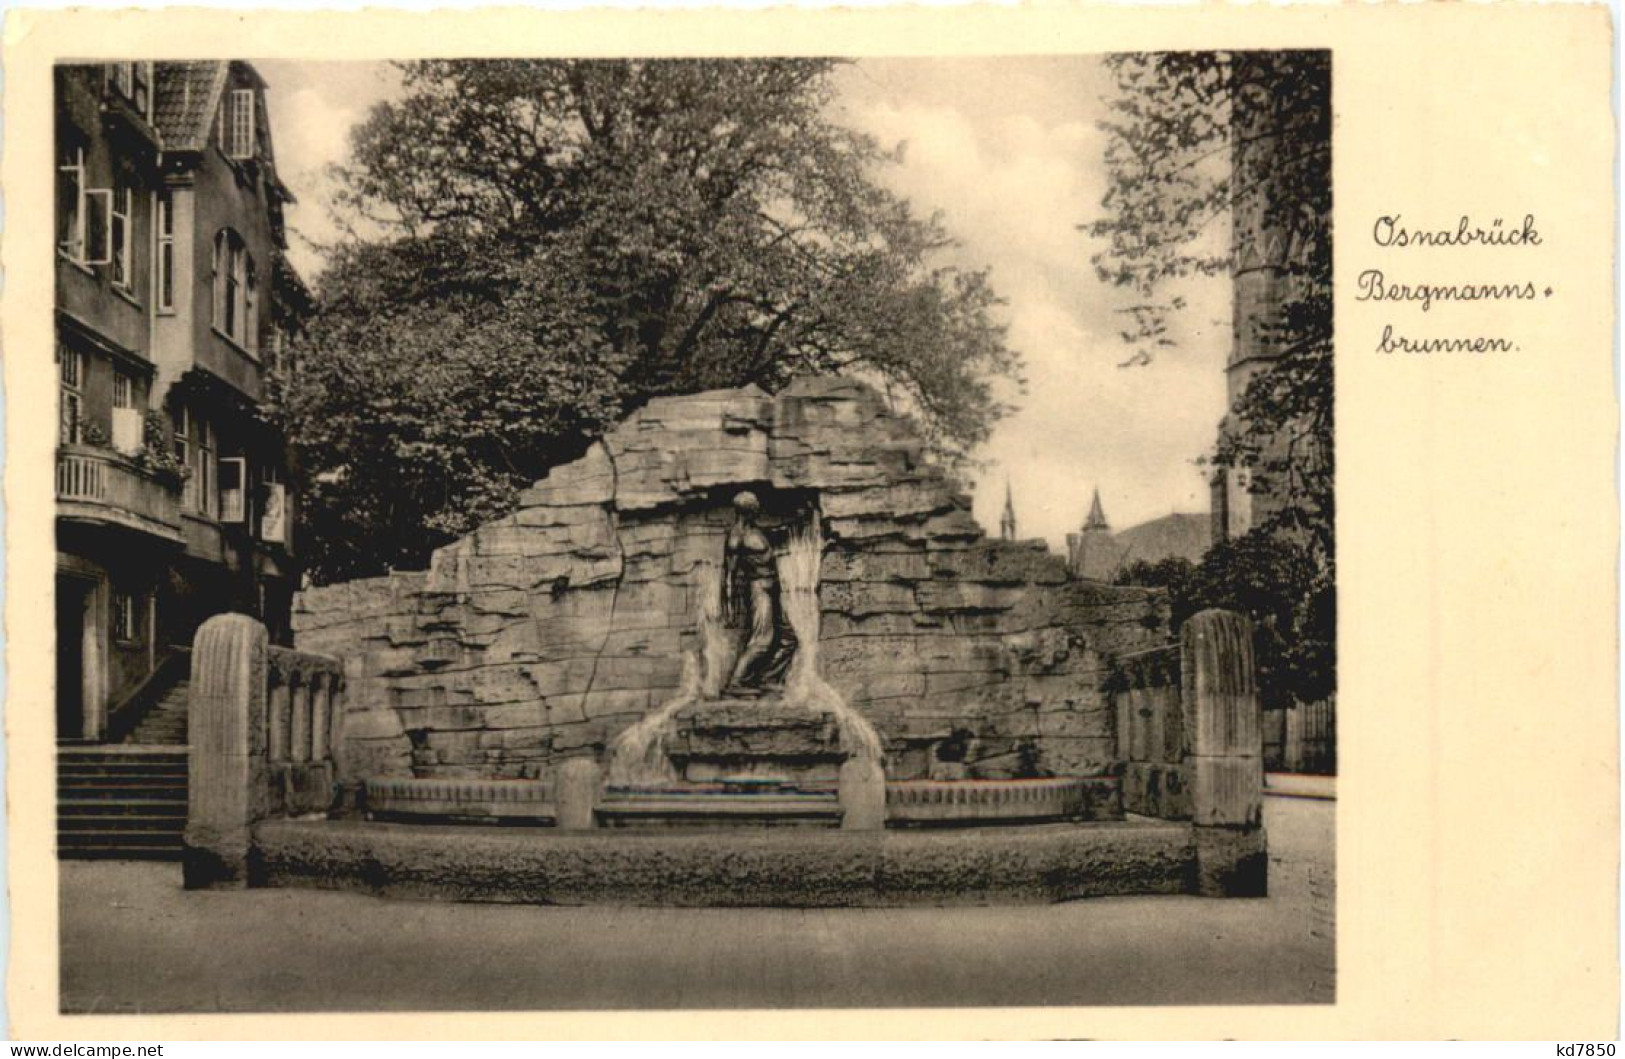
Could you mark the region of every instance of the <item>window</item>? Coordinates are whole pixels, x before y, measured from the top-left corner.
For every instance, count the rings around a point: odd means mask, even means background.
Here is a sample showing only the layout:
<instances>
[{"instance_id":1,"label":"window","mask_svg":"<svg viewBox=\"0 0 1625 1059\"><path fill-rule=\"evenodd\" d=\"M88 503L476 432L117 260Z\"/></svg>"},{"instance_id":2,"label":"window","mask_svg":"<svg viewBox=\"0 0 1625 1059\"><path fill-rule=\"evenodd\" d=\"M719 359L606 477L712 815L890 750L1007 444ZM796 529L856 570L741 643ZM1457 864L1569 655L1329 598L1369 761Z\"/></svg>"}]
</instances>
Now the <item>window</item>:
<instances>
[{"instance_id":1,"label":"window","mask_svg":"<svg viewBox=\"0 0 1625 1059\"><path fill-rule=\"evenodd\" d=\"M151 120L151 107L153 76L153 64L149 62L140 62L132 64L133 90L130 95L131 100L137 110L147 119Z\"/></svg>"},{"instance_id":2,"label":"window","mask_svg":"<svg viewBox=\"0 0 1625 1059\"><path fill-rule=\"evenodd\" d=\"M266 358L268 367L274 371L281 370L283 366L283 355L286 343L286 334L281 324L273 324L269 332L267 348L268 354Z\"/></svg>"},{"instance_id":3,"label":"window","mask_svg":"<svg viewBox=\"0 0 1625 1059\"><path fill-rule=\"evenodd\" d=\"M111 189L88 189L83 192L82 200L84 204L84 230L83 253L76 260L85 265L106 265L112 261L111 217L113 210L113 193Z\"/></svg>"},{"instance_id":4,"label":"window","mask_svg":"<svg viewBox=\"0 0 1625 1059\"><path fill-rule=\"evenodd\" d=\"M152 62L125 62L112 64L112 81L117 91L132 103L136 110L150 120L151 87L153 78Z\"/></svg>"},{"instance_id":5,"label":"window","mask_svg":"<svg viewBox=\"0 0 1625 1059\"><path fill-rule=\"evenodd\" d=\"M223 102L219 130L219 143L221 150L234 160L245 160L253 158L256 152L255 90L251 89L233 89Z\"/></svg>"},{"instance_id":6,"label":"window","mask_svg":"<svg viewBox=\"0 0 1625 1059\"><path fill-rule=\"evenodd\" d=\"M131 289L133 281L133 273L131 265L131 233L132 191L120 178L115 184L110 197L109 254L112 271L112 280L115 285L127 291Z\"/></svg>"},{"instance_id":7,"label":"window","mask_svg":"<svg viewBox=\"0 0 1625 1059\"><path fill-rule=\"evenodd\" d=\"M244 325L242 344L250 350L257 351L258 338L257 276L253 258L249 255L246 260L244 291Z\"/></svg>"},{"instance_id":8,"label":"window","mask_svg":"<svg viewBox=\"0 0 1625 1059\"><path fill-rule=\"evenodd\" d=\"M260 537L263 541L286 544L291 523L288 517L286 489L278 469L274 466L265 467L262 495L263 499L260 517Z\"/></svg>"},{"instance_id":9,"label":"window","mask_svg":"<svg viewBox=\"0 0 1625 1059\"><path fill-rule=\"evenodd\" d=\"M86 161L83 147L76 147L66 152L59 158L57 191L58 247L64 255L81 265L100 265L109 263L112 255L112 235L113 191L109 189L91 189L86 186Z\"/></svg>"},{"instance_id":10,"label":"window","mask_svg":"<svg viewBox=\"0 0 1625 1059\"><path fill-rule=\"evenodd\" d=\"M83 148L77 146L59 159L57 190L58 248L73 261L83 261L85 256L86 219L85 190L85 161Z\"/></svg>"},{"instance_id":11,"label":"window","mask_svg":"<svg viewBox=\"0 0 1625 1059\"><path fill-rule=\"evenodd\" d=\"M120 452L133 455L140 451L144 442L144 418L142 409L137 405L137 392L134 376L116 368L113 379L112 438L113 447Z\"/></svg>"},{"instance_id":12,"label":"window","mask_svg":"<svg viewBox=\"0 0 1625 1059\"><path fill-rule=\"evenodd\" d=\"M219 521L227 523L243 523L247 521L247 460L242 457L222 457L219 461Z\"/></svg>"},{"instance_id":13,"label":"window","mask_svg":"<svg viewBox=\"0 0 1625 1059\"><path fill-rule=\"evenodd\" d=\"M140 638L140 627L138 603L135 594L124 592L115 592L113 610L114 632L115 639L126 642L135 641Z\"/></svg>"},{"instance_id":14,"label":"window","mask_svg":"<svg viewBox=\"0 0 1625 1059\"><path fill-rule=\"evenodd\" d=\"M193 470L193 480L196 484L195 497L198 512L210 517L217 517L219 505L215 458L215 437L211 426L206 420L197 422L197 445Z\"/></svg>"},{"instance_id":15,"label":"window","mask_svg":"<svg viewBox=\"0 0 1625 1059\"><path fill-rule=\"evenodd\" d=\"M76 444L81 441L83 430L83 384L85 371L84 354L69 349L59 343L56 350L59 373L59 444Z\"/></svg>"},{"instance_id":16,"label":"window","mask_svg":"<svg viewBox=\"0 0 1625 1059\"><path fill-rule=\"evenodd\" d=\"M191 468L191 445L190 441L191 417L189 409L183 406L175 417L174 442L174 454L179 465L184 468ZM187 476L184 481L182 498L183 506L190 510L197 509L197 493L196 482L192 476Z\"/></svg>"},{"instance_id":17,"label":"window","mask_svg":"<svg viewBox=\"0 0 1625 1059\"><path fill-rule=\"evenodd\" d=\"M214 326L220 332L246 348L253 348L252 328L257 310L253 303L255 296L253 289L255 278L254 264L240 236L232 229L221 229L215 237L213 260Z\"/></svg>"},{"instance_id":18,"label":"window","mask_svg":"<svg viewBox=\"0 0 1625 1059\"><path fill-rule=\"evenodd\" d=\"M153 270L154 298L155 308L162 312L174 311L174 230L172 197L168 191L155 193L154 202L155 236Z\"/></svg>"}]
</instances>

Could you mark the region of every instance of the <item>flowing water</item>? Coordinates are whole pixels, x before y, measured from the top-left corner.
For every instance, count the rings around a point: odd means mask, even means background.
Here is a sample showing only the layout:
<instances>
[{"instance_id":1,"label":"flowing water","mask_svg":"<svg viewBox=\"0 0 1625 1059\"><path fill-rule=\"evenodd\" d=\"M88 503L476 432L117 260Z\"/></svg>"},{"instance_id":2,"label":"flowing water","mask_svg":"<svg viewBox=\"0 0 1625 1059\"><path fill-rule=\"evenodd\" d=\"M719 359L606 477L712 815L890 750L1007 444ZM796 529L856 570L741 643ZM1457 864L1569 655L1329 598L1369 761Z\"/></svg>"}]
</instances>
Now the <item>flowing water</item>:
<instances>
[{"instance_id":1,"label":"flowing water","mask_svg":"<svg viewBox=\"0 0 1625 1059\"><path fill-rule=\"evenodd\" d=\"M723 584L720 565L708 562L697 569L697 629L700 648L684 653L681 681L676 695L659 705L616 737L610 746L607 782L612 787L656 786L676 782L677 776L664 750L674 717L691 704L719 699L730 671L734 646L722 619ZM777 558L781 610L795 637L797 646L787 673L784 695L785 708L833 716L844 748L852 759L880 761L883 749L877 732L818 672L818 649L821 618L817 594L824 542L816 513L808 526L792 531L786 552Z\"/></svg>"}]
</instances>

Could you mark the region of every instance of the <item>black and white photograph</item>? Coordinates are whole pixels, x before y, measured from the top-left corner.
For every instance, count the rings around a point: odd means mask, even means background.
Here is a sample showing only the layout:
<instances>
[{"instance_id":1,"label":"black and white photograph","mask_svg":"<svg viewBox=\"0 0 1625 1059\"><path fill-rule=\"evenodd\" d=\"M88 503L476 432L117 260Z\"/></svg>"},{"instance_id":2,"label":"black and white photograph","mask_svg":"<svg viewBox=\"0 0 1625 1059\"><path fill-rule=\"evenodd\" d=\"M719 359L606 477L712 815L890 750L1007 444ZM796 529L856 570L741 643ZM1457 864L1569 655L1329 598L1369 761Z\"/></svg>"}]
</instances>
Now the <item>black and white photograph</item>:
<instances>
[{"instance_id":1,"label":"black and white photograph","mask_svg":"<svg viewBox=\"0 0 1625 1059\"><path fill-rule=\"evenodd\" d=\"M64 61L55 67L55 675L60 1013L72 1015L1333 1004L1336 979L1337 612L1332 279L1333 52L1323 49L887 58Z\"/></svg>"}]
</instances>

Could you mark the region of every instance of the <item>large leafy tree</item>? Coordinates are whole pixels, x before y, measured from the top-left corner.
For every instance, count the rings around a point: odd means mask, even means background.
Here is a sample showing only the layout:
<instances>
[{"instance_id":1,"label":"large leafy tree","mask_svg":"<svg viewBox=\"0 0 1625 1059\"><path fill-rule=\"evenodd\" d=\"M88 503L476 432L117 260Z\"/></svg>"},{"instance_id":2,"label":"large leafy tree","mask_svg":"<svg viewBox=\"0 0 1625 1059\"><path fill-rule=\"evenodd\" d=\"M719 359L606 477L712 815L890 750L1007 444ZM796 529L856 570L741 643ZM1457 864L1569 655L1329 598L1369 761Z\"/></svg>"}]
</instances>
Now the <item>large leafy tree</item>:
<instances>
[{"instance_id":1,"label":"large leafy tree","mask_svg":"<svg viewBox=\"0 0 1625 1059\"><path fill-rule=\"evenodd\" d=\"M1274 309L1236 321L1274 358L1247 383L1226 417L1211 461L1220 466L1249 468L1254 491L1271 497L1268 514L1247 536L1216 548L1178 589L1189 605L1228 605L1251 613L1263 631L1260 648L1274 697L1319 698L1331 692L1335 670L1335 588L1330 133L1330 55L1326 52L1120 54L1109 59L1117 89L1107 123L1109 186L1101 219L1086 229L1105 244L1092 260L1100 278L1131 292L1130 325L1122 335L1143 362L1174 345L1172 324L1186 307L1179 290L1192 277L1234 275L1240 265L1269 264Z\"/></svg>"},{"instance_id":2,"label":"large leafy tree","mask_svg":"<svg viewBox=\"0 0 1625 1059\"><path fill-rule=\"evenodd\" d=\"M323 305L309 330L286 401L306 480L307 555L316 578L328 580L423 564L433 547L512 507L517 491L558 462L573 458L611 422L651 397L754 383L771 391L800 373L850 373L874 380L915 413L941 454L957 459L982 440L1003 411L998 382L1020 379L986 274L939 262L952 242L937 217L921 217L877 180L893 156L873 140L828 120L832 63L819 60L701 61L422 61L403 66L404 97L376 108L353 135L351 160L339 170L342 209L353 219L354 238L335 250L319 287Z\"/></svg>"}]
</instances>

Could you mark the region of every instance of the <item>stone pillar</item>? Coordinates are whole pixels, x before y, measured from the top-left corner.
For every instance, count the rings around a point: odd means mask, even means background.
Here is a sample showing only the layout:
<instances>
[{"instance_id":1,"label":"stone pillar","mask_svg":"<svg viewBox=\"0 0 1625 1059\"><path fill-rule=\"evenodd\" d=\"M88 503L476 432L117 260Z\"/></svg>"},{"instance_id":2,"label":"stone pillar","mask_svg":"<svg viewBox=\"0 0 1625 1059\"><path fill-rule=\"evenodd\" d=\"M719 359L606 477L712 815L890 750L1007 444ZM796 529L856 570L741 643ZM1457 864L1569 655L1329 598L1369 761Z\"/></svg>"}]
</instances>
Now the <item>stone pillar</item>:
<instances>
[{"instance_id":1,"label":"stone pillar","mask_svg":"<svg viewBox=\"0 0 1625 1059\"><path fill-rule=\"evenodd\" d=\"M183 849L183 877L186 888L244 886L247 880L252 827L268 813L270 798L267 761L267 634L264 626L244 614L223 614L207 620L194 639L190 684L188 816Z\"/></svg>"},{"instance_id":2,"label":"stone pillar","mask_svg":"<svg viewBox=\"0 0 1625 1059\"><path fill-rule=\"evenodd\" d=\"M1209 609L1193 616L1184 624L1182 646L1183 712L1190 742L1186 763L1192 801L1192 818L1197 858L1196 891L1208 896L1263 896L1266 891L1267 857L1261 818L1263 776L1261 727L1252 649L1253 625L1243 614Z\"/></svg>"},{"instance_id":3,"label":"stone pillar","mask_svg":"<svg viewBox=\"0 0 1625 1059\"><path fill-rule=\"evenodd\" d=\"M841 765L838 777L838 799L843 812L841 828L849 830L879 831L885 827L885 776L881 764L871 759L850 758Z\"/></svg>"},{"instance_id":4,"label":"stone pillar","mask_svg":"<svg viewBox=\"0 0 1625 1059\"><path fill-rule=\"evenodd\" d=\"M311 676L302 673L295 677L290 675L290 710L289 761L293 763L303 763L311 760L311 728L313 697Z\"/></svg>"},{"instance_id":5,"label":"stone pillar","mask_svg":"<svg viewBox=\"0 0 1625 1059\"><path fill-rule=\"evenodd\" d=\"M285 680L279 680L269 689L268 720L268 759L275 763L286 763L291 755L289 751L291 715L290 689Z\"/></svg>"},{"instance_id":6,"label":"stone pillar","mask_svg":"<svg viewBox=\"0 0 1625 1059\"><path fill-rule=\"evenodd\" d=\"M600 768L591 758L580 757L567 760L556 772L554 795L556 826L565 830L590 830L596 826L595 809L600 781Z\"/></svg>"},{"instance_id":7,"label":"stone pillar","mask_svg":"<svg viewBox=\"0 0 1625 1059\"><path fill-rule=\"evenodd\" d=\"M329 755L329 735L331 692L333 678L325 675L311 677L310 686L310 760L318 763L327 761Z\"/></svg>"}]
</instances>

